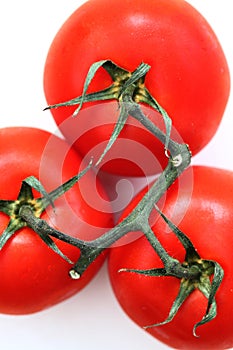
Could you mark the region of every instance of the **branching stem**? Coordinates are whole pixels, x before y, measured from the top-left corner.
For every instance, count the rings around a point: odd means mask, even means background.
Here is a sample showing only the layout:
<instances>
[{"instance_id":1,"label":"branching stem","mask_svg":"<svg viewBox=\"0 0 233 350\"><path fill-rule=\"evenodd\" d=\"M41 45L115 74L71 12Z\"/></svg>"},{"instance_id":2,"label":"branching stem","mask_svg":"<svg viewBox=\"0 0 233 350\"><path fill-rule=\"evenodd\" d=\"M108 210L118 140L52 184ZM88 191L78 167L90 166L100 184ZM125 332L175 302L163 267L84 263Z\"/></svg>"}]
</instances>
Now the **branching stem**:
<instances>
[{"instance_id":1,"label":"branching stem","mask_svg":"<svg viewBox=\"0 0 233 350\"><path fill-rule=\"evenodd\" d=\"M14 233L18 229L25 226L31 227L51 248L68 262L73 265L70 271L70 276L74 279L79 279L92 262L106 249L110 247L128 233L142 232L160 258L163 263L164 267L147 270L132 270L122 269L121 272L125 271L143 274L149 276L173 276L181 280L179 293L171 309L168 317L162 324L170 322L177 312L182 304L192 291L197 287L208 299L208 306L204 319L195 325L194 330L199 326L213 319L216 315L216 308L215 295L223 277L223 270L217 262L201 259L188 237L157 209L160 215L170 227L183 246L186 252L185 261L181 263L169 255L156 236L150 226L149 219L152 211L158 202L167 190L185 169L190 165L191 155L188 145L176 142L170 138L171 128L171 121L166 112L150 94L144 84L145 76L151 66L143 63L133 72L129 72L106 59L93 64L90 69L85 82L82 95L74 99L51 106L46 108L56 108L60 106L79 105L73 115L76 116L85 102L116 99L119 103L120 111L118 120L106 148L95 165L99 164L115 142L127 120L128 116L135 118L163 144L168 161L167 166L136 206L122 221L99 237L90 241L84 241L52 228L47 222L41 219L40 215L48 205L53 205L53 201L73 186L92 166L92 162L79 174L52 192L47 194L40 182L31 176L23 182L17 201L0 200L0 210L8 215L11 220L0 241L0 249ZM114 83L106 89L95 93L87 94L88 87L96 72L102 66L110 75ZM145 103L158 112L163 118L166 129L166 134L162 131L143 114L139 103ZM80 256L77 262L71 262L59 249L51 237L58 239L74 246L80 250ZM32 188L38 190L43 196L35 201L32 194ZM212 283L209 277L213 274ZM17 213L17 220L14 219Z\"/></svg>"},{"instance_id":2,"label":"branching stem","mask_svg":"<svg viewBox=\"0 0 233 350\"><path fill-rule=\"evenodd\" d=\"M72 237L52 228L43 220L34 216L30 206L22 206L19 214L24 221L36 232L42 232L47 235L52 236L75 246L81 250L81 255L79 259L72 269L71 275L75 271L77 277L80 277L87 268L103 250L109 247L129 232L135 232L142 231L145 235L166 266L168 261L171 262L171 258L151 231L149 224L149 217L154 206L183 170L189 165L190 159L190 153L188 148L185 144L181 147L179 144L179 149L183 152L180 154L182 161L178 168L171 159L163 172L134 209L124 220L97 239L90 241L85 241Z\"/></svg>"}]
</instances>

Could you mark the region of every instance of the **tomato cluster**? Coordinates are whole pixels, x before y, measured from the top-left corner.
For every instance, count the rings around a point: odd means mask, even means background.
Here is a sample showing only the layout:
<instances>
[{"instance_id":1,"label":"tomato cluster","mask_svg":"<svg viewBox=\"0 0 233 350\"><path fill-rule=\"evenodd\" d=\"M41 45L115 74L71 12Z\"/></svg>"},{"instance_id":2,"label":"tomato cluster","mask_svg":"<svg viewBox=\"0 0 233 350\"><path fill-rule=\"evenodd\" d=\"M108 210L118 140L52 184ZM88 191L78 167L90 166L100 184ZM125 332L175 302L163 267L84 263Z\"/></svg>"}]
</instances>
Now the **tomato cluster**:
<instances>
[{"instance_id":1,"label":"tomato cluster","mask_svg":"<svg viewBox=\"0 0 233 350\"><path fill-rule=\"evenodd\" d=\"M8 314L30 314L52 306L75 294L88 284L108 257L108 270L113 292L126 314L154 337L175 349L228 349L233 347L233 317L230 311L233 306L233 268L231 261L233 242L230 228L233 221L232 201L233 191L233 175L231 171L203 166L190 166L191 157L199 153L213 138L223 117L230 93L230 75L227 61L221 46L213 30L203 16L185 0L89 0L77 9L61 26L50 46L44 68L44 91L49 110L65 139L43 130L24 126L0 128L1 170L0 193L0 312ZM110 176L133 177L154 175L156 180L140 192L120 213L112 207L106 186L98 176L106 173Z\"/></svg>"}]
</instances>

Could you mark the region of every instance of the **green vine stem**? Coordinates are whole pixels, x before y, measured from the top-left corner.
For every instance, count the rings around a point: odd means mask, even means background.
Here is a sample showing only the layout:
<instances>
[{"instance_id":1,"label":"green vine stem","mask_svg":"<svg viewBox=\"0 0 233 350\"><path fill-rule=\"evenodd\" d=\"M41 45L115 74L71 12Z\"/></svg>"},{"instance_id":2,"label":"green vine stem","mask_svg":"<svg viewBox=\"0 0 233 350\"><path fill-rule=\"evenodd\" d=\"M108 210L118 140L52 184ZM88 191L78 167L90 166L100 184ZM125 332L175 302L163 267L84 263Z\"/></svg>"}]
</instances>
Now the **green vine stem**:
<instances>
[{"instance_id":1,"label":"green vine stem","mask_svg":"<svg viewBox=\"0 0 233 350\"><path fill-rule=\"evenodd\" d=\"M190 163L190 154L187 146L184 144L179 158L182 161L178 163L170 159L167 166L164 171L138 204L134 209L124 220L97 239L88 242L84 242L64 234L51 228L41 219L30 214L28 206L21 207L20 215L34 231L39 232L56 237L76 246L81 250L81 255L78 261L73 267L70 272L72 278L80 278L83 273L87 268L103 250L109 247L129 232L133 232L142 231L147 237L153 247L164 263L165 266L168 270L170 265L174 266L178 262L171 258L151 231L149 224L149 217L154 206L179 175Z\"/></svg>"},{"instance_id":2,"label":"green vine stem","mask_svg":"<svg viewBox=\"0 0 233 350\"><path fill-rule=\"evenodd\" d=\"M30 209L30 216L33 218L40 218L41 215L50 204L54 208L54 201L70 189L74 184L78 182L81 177L85 175L92 165L92 159L86 168L78 174L48 194L37 178L30 176L23 181L17 198L16 200L0 200L0 211L9 216L10 220L6 228L0 236L0 251L10 238L20 229L28 225L26 220L20 215L24 208ZM41 230L34 230L47 245L64 259L71 264L74 264L68 257L64 255L50 237L50 235ZM32 190L33 188L37 191L42 194L42 197L34 198Z\"/></svg>"},{"instance_id":3,"label":"green vine stem","mask_svg":"<svg viewBox=\"0 0 233 350\"><path fill-rule=\"evenodd\" d=\"M187 144L174 142L170 137L171 127L171 121L166 112L150 94L144 84L146 74L150 68L147 64L142 63L135 71L129 72L106 59L93 64L88 73L82 95L72 100L47 107L46 109L56 108L69 105L79 105L73 115L76 116L85 102L116 99L120 107L119 117L105 150L95 165L98 165L115 141L130 115L140 122L149 131L164 144L165 154L169 160L166 167L141 200L127 217L114 227L106 232L100 237L91 241L85 241L72 237L49 226L47 222L40 218L42 212L49 205L53 205L54 200L72 187L92 166L92 161L86 169L63 185L48 194L38 180L32 177L27 178L22 184L21 190L16 201L0 200L0 209L10 217L9 225L3 233L0 239L0 249L20 227L29 226L57 253L72 265L69 276L74 279L79 279L96 257L128 233L141 231L146 237L155 251L162 260L164 267L159 269L155 268L147 271L132 270L122 269L119 273L125 272L130 273L139 273L152 276L171 276L180 279L180 291L171 309L168 317L162 324L171 321L188 295L197 287L208 298L208 305L204 317L194 328L194 336L196 327L209 321L216 316L216 303L214 297L223 277L223 271L217 262L204 260L199 256L188 237L170 222L158 209L159 213L176 234L186 251L185 261L181 262L171 257L161 244L152 230L149 223L149 218L157 203L167 190L185 169L191 164L191 154ZM109 88L95 93L87 94L88 88L96 72L102 66L111 76L113 83ZM77 262L71 262L57 247L51 237L56 238L77 247L80 251L80 256ZM143 113L140 107L140 103L145 103L160 113L164 121L166 129L165 133L150 121ZM43 196L37 199L33 198L32 187L40 192Z\"/></svg>"},{"instance_id":4,"label":"green vine stem","mask_svg":"<svg viewBox=\"0 0 233 350\"><path fill-rule=\"evenodd\" d=\"M155 268L149 271L127 270L123 271L138 273L153 276L173 276L180 279L180 290L169 313L168 318L161 325L171 321L187 297L197 288L208 298L208 305L203 319L193 327L195 336L197 327L213 319L216 315L216 304L214 297L223 277L223 271L217 262L203 260L196 251L188 237L176 227L160 212L159 213L177 236L184 247L186 251L185 261L182 263L171 257L160 243L149 225L149 218L154 206L172 184L189 165L191 161L191 154L187 145L175 142L170 137L172 123L166 112L148 91L144 83L146 75L151 66L141 63L134 72L129 72L108 60L103 60L93 64L88 72L82 95L74 99L47 107L46 109L57 108L61 106L78 105L73 116L77 116L82 106L86 102L116 99L119 104L120 114L106 148L95 165L99 165L103 158L113 145L124 126L129 115L137 120L158 139L164 144L165 154L169 159L167 167L133 210L123 221L99 238L83 245L83 242L75 242L82 252L79 259L70 271L71 278L80 278L82 274L89 265L105 248L110 246L129 232L142 231L163 262L164 267L160 269ZM101 66L110 74L113 84L106 89L95 93L87 94L88 88L97 71ZM166 133L164 133L145 116L140 107L140 103L147 104L161 114L165 123ZM58 231L49 234L59 237ZM210 276L214 276L211 283Z\"/></svg>"},{"instance_id":5,"label":"green vine stem","mask_svg":"<svg viewBox=\"0 0 233 350\"><path fill-rule=\"evenodd\" d=\"M90 68L85 81L82 95L74 99L46 107L46 109L58 108L62 106L78 105L73 116L77 116L84 102L109 100L114 98L118 101L120 108L119 116L112 134L106 147L96 164L98 165L115 141L130 115L140 122L149 131L164 144L165 150L165 155L169 157L168 165L160 176L156 182L137 206L127 218L111 230L96 240L88 243L86 249L81 249L81 254L80 258L71 271L72 278L80 278L84 271L102 250L111 245L130 231L142 231L147 237L154 249L159 254L167 269L169 268L170 257L152 233L149 224L149 217L154 205L163 195L175 180L189 165L191 161L191 154L188 145L175 142L170 138L171 126L171 120L164 109L160 105L151 95L144 84L145 77L150 68L149 64L141 63L133 72L129 72L109 60L102 60L93 64ZM104 68L112 78L113 82L108 88L94 93L87 94L88 88L97 71L100 67ZM145 103L160 113L163 118L166 128L166 133L162 132L159 128L146 117L142 111L139 103Z\"/></svg>"}]
</instances>

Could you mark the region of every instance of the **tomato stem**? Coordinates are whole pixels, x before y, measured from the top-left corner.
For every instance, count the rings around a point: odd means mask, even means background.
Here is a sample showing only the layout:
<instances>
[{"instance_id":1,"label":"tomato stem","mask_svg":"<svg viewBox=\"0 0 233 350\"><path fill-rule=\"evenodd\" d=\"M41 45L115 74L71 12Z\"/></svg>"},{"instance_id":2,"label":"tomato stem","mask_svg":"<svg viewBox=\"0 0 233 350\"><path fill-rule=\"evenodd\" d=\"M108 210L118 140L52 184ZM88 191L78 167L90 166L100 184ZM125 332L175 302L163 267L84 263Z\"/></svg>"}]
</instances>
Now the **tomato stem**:
<instances>
[{"instance_id":1,"label":"tomato stem","mask_svg":"<svg viewBox=\"0 0 233 350\"><path fill-rule=\"evenodd\" d=\"M153 247L166 266L168 261L171 261L169 256L149 228L149 217L154 205L163 195L175 180L184 170L190 164L191 158L191 154L188 145L175 142L170 138L171 126L171 120L164 109L160 105L151 95L144 85L145 77L150 68L148 64L142 63L132 72L128 71L109 60L102 60L94 63L90 68L85 81L82 95L74 99L46 107L46 109L57 108L62 106L79 105L73 114L76 116L85 102L89 102L110 99L115 99L119 102L120 110L119 117L105 150L97 161L95 166L98 166L106 154L112 146L126 123L129 114L137 120L158 139L164 144L165 150L165 154L168 158L168 165L145 196L128 217L116 226L97 239L91 242L86 242L87 249L81 248L81 256L71 271L71 275L80 276L93 261L97 255L106 248L110 246L130 231L142 231L147 237ZM89 86L97 71L102 66L111 77L113 82L107 89L88 94L87 91ZM166 134L162 131L143 114L139 103L146 103L162 115L166 128ZM76 242L79 247L80 249L80 242Z\"/></svg>"},{"instance_id":2,"label":"tomato stem","mask_svg":"<svg viewBox=\"0 0 233 350\"><path fill-rule=\"evenodd\" d=\"M9 238L21 227L27 226L33 229L50 248L68 262L73 265L70 271L71 278L76 279L80 278L90 265L105 249L110 247L128 233L141 231L149 241L155 252L160 258L163 263L164 267L141 271L121 269L121 272L131 272L154 276L172 276L181 279L179 292L167 319L161 325L171 321L184 301L196 287L208 298L208 303L206 313L202 321L195 325L194 332L198 326L207 322L216 316L216 304L214 298L223 277L223 271L217 262L201 259L188 237L166 218L156 205L167 190L185 169L190 165L191 155L188 145L176 142L170 138L171 128L171 120L165 111L149 92L144 84L146 74L151 67L143 62L132 73L116 65L111 60L103 60L93 64L90 68L84 86L82 95L74 99L47 107L47 109L71 105L79 105L73 115L77 115L84 102L115 99L119 102L120 111L118 120L106 148L94 166L98 165L112 146L126 123L129 115L133 117L138 121L158 139L163 143L168 162L166 167L144 196L127 217L100 237L90 241L80 240L53 228L45 221L39 217L48 205L54 206L54 201L73 186L93 166L91 161L86 169L50 193L46 192L42 185L37 179L30 177L24 180L18 197L16 201L0 200L0 210L10 217L9 225L0 238L0 248L2 248ZM178 238L186 251L185 261L181 263L169 255L150 227L149 219L152 212L155 208ZM95 74L101 66L110 74L113 81L111 86L99 92L87 94L88 88ZM142 111L139 103L145 103L160 113L165 123L166 133L162 131L147 118ZM51 237L58 239L74 246L80 250L80 256L77 262L73 262L61 252ZM35 199L32 192L33 187L43 195L39 198ZM213 275L213 282L210 281L209 275Z\"/></svg>"},{"instance_id":3,"label":"tomato stem","mask_svg":"<svg viewBox=\"0 0 233 350\"><path fill-rule=\"evenodd\" d=\"M169 160L167 166L154 184L128 216L112 229L92 242L76 242L75 245L79 247L82 255L70 271L71 278L80 278L82 274L100 253L106 248L110 246L129 232L141 231L146 237L155 251L159 256L165 267L163 268L140 271L123 269L120 271L134 272L152 276L173 276L181 280L180 289L166 320L159 325L170 322L178 311L180 307L193 290L197 288L208 298L208 306L203 320L194 326L194 335L196 335L196 328L212 319L216 316L216 305L214 297L223 277L223 270L217 263L201 259L189 238L174 225L155 205L180 174L189 166L191 159L191 154L187 145L175 142L170 138L172 122L166 112L144 86L145 77L151 66L141 63L134 72L129 72L108 60L103 60L93 64L90 68L85 82L82 96L75 99L48 107L49 108L56 108L63 105L80 105L74 113L76 117L84 102L112 99L116 99L119 103L120 111L118 119L108 143L105 149L95 165L99 165L116 140L127 122L128 116L132 116L164 144L165 154ZM152 230L149 223L150 214L155 207L160 215L165 221L178 238L185 249L186 253L185 261L181 263L169 255L161 244ZM96 72L101 67L105 68L114 82L109 88L95 93L87 94L88 87ZM164 133L143 114L139 103L145 103L161 114L165 123L166 133ZM214 275L212 284L208 277Z\"/></svg>"},{"instance_id":4,"label":"tomato stem","mask_svg":"<svg viewBox=\"0 0 233 350\"><path fill-rule=\"evenodd\" d=\"M149 217L154 207L154 203L158 201L179 175L188 165L190 161L190 154L188 148L184 145L181 156L182 161L178 168L171 159L163 172L138 204L126 218L113 228L108 231L100 237L92 241L87 243L88 249L83 251L81 250L81 255L79 259L72 269L71 274L75 271L77 275L81 275L85 270L94 260L97 252L101 252L123 237L126 233L142 231L148 239L157 253L164 262L171 261L169 256L155 236L151 234L150 230L148 230L149 224Z\"/></svg>"},{"instance_id":5,"label":"tomato stem","mask_svg":"<svg viewBox=\"0 0 233 350\"><path fill-rule=\"evenodd\" d=\"M102 60L94 63L90 68L85 81L82 95L68 101L54 104L46 107L44 110L56 108L63 106L69 106L78 105L78 107L73 114L73 116L77 116L84 102L112 100L117 100L120 106L120 117L116 124L123 126L120 128L115 128L108 144L101 158L101 160L116 140L121 130L126 122L129 115L146 124L146 128L162 141L165 147L165 152L167 151L170 139L171 127L171 120L166 112L149 92L144 84L145 77L150 68L149 64L141 63L132 73L118 66L110 60ZM159 132L159 138L158 135L158 131L153 124L148 122L148 118L140 116L140 107L139 103L143 103L148 105L160 113L164 121L166 129L166 134ZM112 78L113 82L109 87L103 90L88 94L87 91L89 86L97 71L100 67L104 68ZM100 160L96 163L100 164Z\"/></svg>"},{"instance_id":6,"label":"tomato stem","mask_svg":"<svg viewBox=\"0 0 233 350\"><path fill-rule=\"evenodd\" d=\"M129 232L133 232L142 231L146 236L157 253L161 258L164 263L165 268L169 269L169 266L173 266L173 270L172 274L176 274L177 277L182 278L185 270L182 268L182 274L174 271L178 271L177 262L173 259L168 254L152 232L149 225L149 217L154 205L163 195L167 189L175 180L184 169L189 165L191 156L187 145L184 144L179 147L181 162L177 163L170 159L167 166L163 172L134 209L124 220L97 239L90 241L83 241L56 230L48 225L44 220L40 219L40 215L36 214L31 206L26 201L20 208L18 215L22 222L30 227L42 237L49 236L56 238L79 248L81 252L80 258L72 268L70 272L71 276L76 278L80 277L83 273L99 254L109 247ZM81 173L68 181L57 189L51 192L44 197L36 199L36 201L43 203L43 207L48 205L72 186L87 172L91 165L91 161L89 166ZM38 183L34 180L33 185L38 189Z\"/></svg>"},{"instance_id":7,"label":"tomato stem","mask_svg":"<svg viewBox=\"0 0 233 350\"><path fill-rule=\"evenodd\" d=\"M10 219L7 226L0 237L0 249L2 249L9 239L20 229L26 226L33 228L40 236L43 241L54 251L69 263L73 264L59 249L50 237L49 231L46 233L43 229L43 221L42 221L40 230L40 223L39 218L46 208L50 205L54 206L54 201L72 187L81 177L85 175L92 165L92 159L87 167L79 173L53 191L47 193L43 186L36 177L31 176L22 181L21 187L17 199L12 201L6 200L0 200L0 211L8 215ZM38 198L34 198L32 189L33 188L44 196Z\"/></svg>"}]
</instances>

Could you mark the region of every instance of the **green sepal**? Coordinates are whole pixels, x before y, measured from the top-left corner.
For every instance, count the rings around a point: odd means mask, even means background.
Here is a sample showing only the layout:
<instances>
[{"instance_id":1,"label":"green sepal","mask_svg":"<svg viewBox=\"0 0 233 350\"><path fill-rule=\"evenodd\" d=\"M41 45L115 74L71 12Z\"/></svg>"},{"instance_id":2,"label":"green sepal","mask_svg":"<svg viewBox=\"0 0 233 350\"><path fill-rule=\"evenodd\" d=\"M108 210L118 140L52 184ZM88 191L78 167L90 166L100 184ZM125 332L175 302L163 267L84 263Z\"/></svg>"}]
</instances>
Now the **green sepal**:
<instances>
[{"instance_id":1,"label":"green sepal","mask_svg":"<svg viewBox=\"0 0 233 350\"><path fill-rule=\"evenodd\" d=\"M214 266L213 279L211 284L211 288L209 293L207 309L206 313L208 313L211 306L215 297L216 293L218 289L219 288L224 276L224 271L220 264L215 261L207 260L205 260L203 261L209 263Z\"/></svg>"},{"instance_id":2,"label":"green sepal","mask_svg":"<svg viewBox=\"0 0 233 350\"><path fill-rule=\"evenodd\" d=\"M116 123L110 138L103 152L99 158L95 165L98 166L101 162L105 156L117 139L120 133L124 127L126 122L128 118L128 113L125 107L124 103L121 105L119 117L118 118L117 123Z\"/></svg>"},{"instance_id":3,"label":"green sepal","mask_svg":"<svg viewBox=\"0 0 233 350\"><path fill-rule=\"evenodd\" d=\"M79 173L68 180L63 184L54 190L49 193L48 194L50 200L54 201L70 189L91 169L93 163L93 159L91 159L87 166L81 171ZM44 200L47 198L47 197L43 198L41 199ZM48 202L47 205L49 204Z\"/></svg>"},{"instance_id":4,"label":"green sepal","mask_svg":"<svg viewBox=\"0 0 233 350\"><path fill-rule=\"evenodd\" d=\"M75 185L90 169L94 160L91 159L88 165L79 173L68 180L60 186L54 190L48 193L44 188L40 181L36 178L32 176L28 177L23 182L24 186L25 184L32 187L42 194L44 196L36 199L37 203L41 206L41 212L46 209L47 206L50 205L54 208L55 208L54 201L61 196Z\"/></svg>"},{"instance_id":5,"label":"green sepal","mask_svg":"<svg viewBox=\"0 0 233 350\"><path fill-rule=\"evenodd\" d=\"M109 68L113 66L114 65L111 61L107 60L102 60L97 62L96 62L90 67L85 80L82 95L64 102L54 104L46 107L44 110L62 107L64 106L68 106L79 105L77 109L73 112L73 117L77 116L79 112L82 107L83 103L88 102L101 101L113 99L117 99L118 98L118 94L119 93L115 94L114 84L107 88L96 92L87 94L87 91L89 86L97 71L100 67L103 67L108 71L107 67L110 66ZM120 69L120 71L124 71L122 70ZM111 75L113 74L108 73ZM119 72L119 70L116 71Z\"/></svg>"},{"instance_id":6,"label":"green sepal","mask_svg":"<svg viewBox=\"0 0 233 350\"><path fill-rule=\"evenodd\" d=\"M171 308L168 316L167 319L161 322L150 325L147 325L143 327L145 329L163 325L167 323L171 322L177 313L181 306L190 294L194 291L195 287L193 283L189 280L182 279L180 285L179 292ZM171 275L167 272L165 268L147 269L143 270L135 269L129 269L123 268L118 271L119 272L128 272L140 274L150 277L152 277L170 276Z\"/></svg>"},{"instance_id":7,"label":"green sepal","mask_svg":"<svg viewBox=\"0 0 233 350\"><path fill-rule=\"evenodd\" d=\"M198 336L196 332L197 328L209 322L215 318L217 314L217 305L215 299L212 302L210 307L208 313L205 314L201 321L198 322L194 325L193 330L193 334L195 337L199 337ZM204 288L202 287L198 289L204 294Z\"/></svg>"},{"instance_id":8,"label":"green sepal","mask_svg":"<svg viewBox=\"0 0 233 350\"><path fill-rule=\"evenodd\" d=\"M178 294L174 302L173 303L168 316L164 321L150 325L147 325L143 327L145 329L159 326L164 325L172 321L175 316L179 310L182 305L189 296L195 289L195 287L191 281L187 280L182 280L180 284L180 286Z\"/></svg>"},{"instance_id":9,"label":"green sepal","mask_svg":"<svg viewBox=\"0 0 233 350\"><path fill-rule=\"evenodd\" d=\"M192 260L196 259L196 260L200 259L200 256L189 238L173 223L161 212L157 205L154 205L155 208L160 215L167 224L169 227L179 240L183 246L186 252L186 261Z\"/></svg>"},{"instance_id":10,"label":"green sepal","mask_svg":"<svg viewBox=\"0 0 233 350\"><path fill-rule=\"evenodd\" d=\"M167 276L167 273L165 268L157 268L141 270L139 269L134 269L122 268L117 271L119 272L126 272L135 273L151 277L155 277Z\"/></svg>"},{"instance_id":11,"label":"green sepal","mask_svg":"<svg viewBox=\"0 0 233 350\"><path fill-rule=\"evenodd\" d=\"M108 73L111 77L113 81L115 81L119 80L119 77L123 78L125 81L129 76L129 72L125 69L115 64L113 61L109 60L105 60L103 67Z\"/></svg>"},{"instance_id":12,"label":"green sepal","mask_svg":"<svg viewBox=\"0 0 233 350\"><path fill-rule=\"evenodd\" d=\"M193 329L193 334L195 337L199 337L196 332L197 328L200 326L205 324L209 322L215 318L217 314L217 305L215 300L214 300L208 313L206 314L205 315L202 320L195 324L194 328Z\"/></svg>"},{"instance_id":13,"label":"green sepal","mask_svg":"<svg viewBox=\"0 0 233 350\"><path fill-rule=\"evenodd\" d=\"M215 318L217 314L217 307L215 299L215 295L220 285L223 278L223 270L219 264L215 262L204 260L203 263L213 263L215 267L213 279L212 284L210 281L209 276L205 276L205 278L202 278L198 284L196 281L186 279L182 279L180 283L179 293L173 303L168 316L164 321L150 325L143 326L145 329L159 326L164 325L172 321L182 305L185 301L195 289L199 289L202 293L208 300L208 304L206 312L202 320L195 324L193 330L193 335L197 337L196 330L199 326L206 324ZM122 268L117 272L128 272L140 274L145 276L152 277L171 276L167 272L165 268L149 269L143 270Z\"/></svg>"},{"instance_id":14,"label":"green sepal","mask_svg":"<svg viewBox=\"0 0 233 350\"><path fill-rule=\"evenodd\" d=\"M77 108L73 114L73 116L76 116L79 112L82 107L82 106L85 101L85 99L86 93L90 84L96 73L98 69L104 65L107 61L108 60L103 60L96 62L93 64L91 66L86 77L86 79L84 85L83 92L80 99L79 107Z\"/></svg>"},{"instance_id":15,"label":"green sepal","mask_svg":"<svg viewBox=\"0 0 233 350\"><path fill-rule=\"evenodd\" d=\"M22 186L26 184L27 185L28 185L30 189L34 189L45 197L50 204L53 208L55 207L52 199L48 192L47 192L42 184L37 178L33 176L30 176L23 180Z\"/></svg>"},{"instance_id":16,"label":"green sepal","mask_svg":"<svg viewBox=\"0 0 233 350\"><path fill-rule=\"evenodd\" d=\"M4 231L0 236L0 250L1 250L10 238L20 229L27 226L26 222L19 220L15 219L11 219L8 224L8 225ZM59 255L70 264L74 263L65 255L60 250L52 239L47 235L37 232L40 237L53 251Z\"/></svg>"},{"instance_id":17,"label":"green sepal","mask_svg":"<svg viewBox=\"0 0 233 350\"><path fill-rule=\"evenodd\" d=\"M73 262L64 254L62 252L55 243L49 235L39 233L39 231L37 232L40 237L46 244L46 245L62 258L70 264L73 264Z\"/></svg>"},{"instance_id":18,"label":"green sepal","mask_svg":"<svg viewBox=\"0 0 233 350\"><path fill-rule=\"evenodd\" d=\"M82 104L86 102L102 101L109 100L116 98L118 97L116 96L114 91L112 85L111 86L98 92L86 94L85 96L79 96L68 101L63 102L47 106L44 110L52 109L66 106L70 106L79 105L82 100ZM78 113L80 110L79 106L73 113L73 117L76 117Z\"/></svg>"},{"instance_id":19,"label":"green sepal","mask_svg":"<svg viewBox=\"0 0 233 350\"><path fill-rule=\"evenodd\" d=\"M200 326L205 324L209 322L215 318L217 314L217 305L215 300L215 296L217 291L218 290L224 276L224 271L220 265L217 262L209 260L203 260L203 263L211 264L214 268L213 279L211 284L209 277L208 276L206 277L198 284L198 288L202 293L208 300L208 302L206 312L202 320L197 323L194 327L193 332L194 335L197 336L196 331L196 329Z\"/></svg>"},{"instance_id":20,"label":"green sepal","mask_svg":"<svg viewBox=\"0 0 233 350\"><path fill-rule=\"evenodd\" d=\"M9 217L12 214L14 205L14 201L10 200L0 200L0 212L2 212L8 215Z\"/></svg>"},{"instance_id":21,"label":"green sepal","mask_svg":"<svg viewBox=\"0 0 233 350\"><path fill-rule=\"evenodd\" d=\"M18 230L25 226L26 226L26 224L20 220L15 219L11 219L8 224L8 225L1 235L0 236L0 250L2 249L7 242L15 233Z\"/></svg>"},{"instance_id":22,"label":"green sepal","mask_svg":"<svg viewBox=\"0 0 233 350\"><path fill-rule=\"evenodd\" d=\"M17 200L22 201L26 201L32 199L33 199L32 187L28 184L27 183L25 180L23 180L21 186L17 199Z\"/></svg>"}]
</instances>

